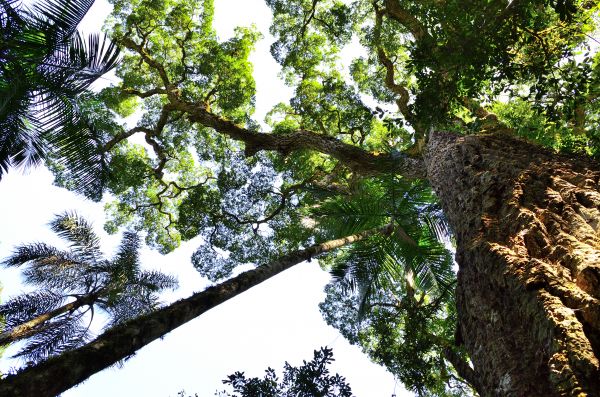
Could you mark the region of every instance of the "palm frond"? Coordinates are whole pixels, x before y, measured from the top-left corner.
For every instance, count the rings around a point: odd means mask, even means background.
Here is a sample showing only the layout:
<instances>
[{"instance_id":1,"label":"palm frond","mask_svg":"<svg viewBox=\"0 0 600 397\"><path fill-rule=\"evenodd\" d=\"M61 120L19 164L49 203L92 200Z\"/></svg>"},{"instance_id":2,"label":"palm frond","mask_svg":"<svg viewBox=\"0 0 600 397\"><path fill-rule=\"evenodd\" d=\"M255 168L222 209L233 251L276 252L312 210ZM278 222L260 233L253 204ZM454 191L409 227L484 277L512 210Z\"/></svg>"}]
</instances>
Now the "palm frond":
<instances>
[{"instance_id":1,"label":"palm frond","mask_svg":"<svg viewBox=\"0 0 600 397\"><path fill-rule=\"evenodd\" d=\"M138 278L140 264L139 259L140 237L134 232L126 231L124 233L115 258L111 262L112 276L118 278L122 278L121 282L127 282Z\"/></svg>"},{"instance_id":2,"label":"palm frond","mask_svg":"<svg viewBox=\"0 0 600 397\"><path fill-rule=\"evenodd\" d=\"M77 292L82 293L86 292L87 284L93 284L88 282L91 278L87 277L88 269L77 262L70 262L71 266L49 266L41 264L28 267L22 271L23 280L25 284L33 285L38 287L59 290L73 293Z\"/></svg>"},{"instance_id":3,"label":"palm frond","mask_svg":"<svg viewBox=\"0 0 600 397\"><path fill-rule=\"evenodd\" d=\"M34 318L40 315L55 309L59 307L64 303L65 297L58 293L51 291L38 291L17 296L0 305L0 315L3 319L4 323L4 329L10 329Z\"/></svg>"},{"instance_id":4,"label":"palm frond","mask_svg":"<svg viewBox=\"0 0 600 397\"><path fill-rule=\"evenodd\" d=\"M0 69L0 179L11 165L30 167L36 165L51 154L62 165L69 168L78 191L98 200L102 192L106 169L106 161L101 149L102 134L80 111L75 101L96 79L116 66L119 59L119 50L113 42L97 35L91 35L85 39L76 31L76 27L92 4L94 0L75 0L63 1L47 0L35 3L32 11L14 8L11 3L4 0L0 5L0 22L3 26L0 50L0 64L9 65Z\"/></svg>"},{"instance_id":5,"label":"palm frond","mask_svg":"<svg viewBox=\"0 0 600 397\"><path fill-rule=\"evenodd\" d=\"M117 300L111 302L110 306L102 307L110 314L110 320L106 327L109 328L113 326L129 320L149 312L156 309L158 305L158 296L145 290L145 294L131 290L120 295Z\"/></svg>"},{"instance_id":6,"label":"palm frond","mask_svg":"<svg viewBox=\"0 0 600 397\"><path fill-rule=\"evenodd\" d=\"M70 37L76 30L79 24L93 4L95 0L68 0L64 1L48 0L36 2L33 7L34 13L31 15L42 22L48 21L57 26L58 30L64 38Z\"/></svg>"},{"instance_id":7,"label":"palm frond","mask_svg":"<svg viewBox=\"0 0 600 397\"><path fill-rule=\"evenodd\" d=\"M34 363L40 362L50 357L75 348L82 346L90 340L90 333L87 327L82 326L82 321L83 313L79 313L74 316L63 316L45 325L43 330L30 339L22 350L13 356L13 358L23 358Z\"/></svg>"},{"instance_id":8,"label":"palm frond","mask_svg":"<svg viewBox=\"0 0 600 397\"><path fill-rule=\"evenodd\" d=\"M13 164L19 166L23 165L32 166L39 162L44 155L44 149L40 137L40 132L36 127L29 111L31 102L27 72L19 68L6 73L2 72L0 76L0 177Z\"/></svg>"},{"instance_id":9,"label":"palm frond","mask_svg":"<svg viewBox=\"0 0 600 397\"><path fill-rule=\"evenodd\" d=\"M2 261L2 265L9 267L16 267L24 265L34 261L42 261L51 265L61 265L73 258L66 252L44 243L33 243L19 246L13 251L13 253Z\"/></svg>"},{"instance_id":10,"label":"palm frond","mask_svg":"<svg viewBox=\"0 0 600 397\"><path fill-rule=\"evenodd\" d=\"M331 272L335 282L340 283L343 290L350 294L357 294L359 307L358 312L363 314L374 293L379 290L400 291L407 293L433 294L435 296L445 293L455 280L455 274L452 268L452 258L450 253L435 237L426 225L422 224L414 227L414 238L407 239L404 233L399 237L396 232L389 236L374 236L368 240L354 244L333 260Z\"/></svg>"},{"instance_id":11,"label":"palm frond","mask_svg":"<svg viewBox=\"0 0 600 397\"><path fill-rule=\"evenodd\" d=\"M340 236L354 234L358 232L385 224L389 218L390 214L386 211L385 203L382 202L381 197L369 195L366 193L360 193L351 197L341 196L337 196L326 201L316 208L312 209L312 215L318 219L320 228L330 233L334 236Z\"/></svg>"},{"instance_id":12,"label":"palm frond","mask_svg":"<svg viewBox=\"0 0 600 397\"><path fill-rule=\"evenodd\" d=\"M34 243L17 247L13 253L2 261L3 266L27 266L22 272L23 278L25 283L51 289L63 289L72 291L79 285L85 282L89 272L89 266L84 258L72 252L64 251L48 245L44 243Z\"/></svg>"},{"instance_id":13,"label":"palm frond","mask_svg":"<svg viewBox=\"0 0 600 397\"><path fill-rule=\"evenodd\" d=\"M165 274L161 272L157 271L142 271L135 282L135 284L140 286L153 292L159 292L168 289L174 290L179 286L178 281L176 277L172 275Z\"/></svg>"},{"instance_id":14,"label":"palm frond","mask_svg":"<svg viewBox=\"0 0 600 397\"><path fill-rule=\"evenodd\" d=\"M86 220L75 213L66 212L56 216L54 220L49 223L52 230L60 237L70 242L72 251L93 263L102 259L102 254L100 248L100 241L97 235L94 233L92 225Z\"/></svg>"},{"instance_id":15,"label":"palm frond","mask_svg":"<svg viewBox=\"0 0 600 397\"><path fill-rule=\"evenodd\" d=\"M86 89L101 76L113 69L118 64L120 51L116 44L105 36L94 34L87 36L87 40L82 37L79 33L75 33L72 37L68 46L54 53L49 63L54 67L59 65L71 74L65 80L72 90L79 93Z\"/></svg>"}]
</instances>

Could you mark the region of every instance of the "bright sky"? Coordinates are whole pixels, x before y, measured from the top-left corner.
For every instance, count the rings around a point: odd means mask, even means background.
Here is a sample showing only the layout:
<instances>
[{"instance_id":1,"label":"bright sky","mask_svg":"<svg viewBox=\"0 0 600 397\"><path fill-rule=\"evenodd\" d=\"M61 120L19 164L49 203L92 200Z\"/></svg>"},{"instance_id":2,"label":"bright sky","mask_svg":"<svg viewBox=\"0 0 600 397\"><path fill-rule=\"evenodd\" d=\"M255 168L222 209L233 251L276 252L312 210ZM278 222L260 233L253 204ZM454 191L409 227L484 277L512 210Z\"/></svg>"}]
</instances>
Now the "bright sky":
<instances>
[{"instance_id":1,"label":"bright sky","mask_svg":"<svg viewBox=\"0 0 600 397\"><path fill-rule=\"evenodd\" d=\"M325 345L333 347L336 361L331 368L347 378L355 394L361 397L388 397L395 393L400 397L402 388L385 369L374 364L354 346L350 346L336 330L326 325L316 307L324 297L322 290L330 277L313 262L298 265L203 315L143 349L120 368L114 367L97 374L81 385L63 394L64 397L136 396L159 397L175 396L183 388L189 395L212 396L216 390L222 390L221 380L235 371L244 371L249 376L261 376L268 365L279 371L287 360L294 366L312 358L313 350ZM0 258L6 257L17 244L35 241L42 241L58 245L60 241L45 227L55 214L74 209L87 219L93 221L106 253L110 256L120 236L108 236L102 229L104 218L102 205L87 201L67 191L52 186L52 175L41 167L26 174L11 170L0 183L0 208L5 208L0 229ZM269 46L273 39L268 33L271 13L262 0L216 0L215 24L221 39L229 37L235 26L254 23L265 36L253 56L258 91L256 104L258 120L276 103L289 97L291 91L276 78L279 68L269 55ZM166 272L178 274L181 287L163 298L169 302L203 289L207 284L191 266L190 257L196 246L192 240L166 257L144 248L141 262L148 268L159 267ZM86 32L98 31L110 7L104 0L98 0L81 25ZM0 278L4 287L2 301L22 291L17 270L1 270ZM0 371L5 371L16 363L7 359L10 349L0 361Z\"/></svg>"}]
</instances>

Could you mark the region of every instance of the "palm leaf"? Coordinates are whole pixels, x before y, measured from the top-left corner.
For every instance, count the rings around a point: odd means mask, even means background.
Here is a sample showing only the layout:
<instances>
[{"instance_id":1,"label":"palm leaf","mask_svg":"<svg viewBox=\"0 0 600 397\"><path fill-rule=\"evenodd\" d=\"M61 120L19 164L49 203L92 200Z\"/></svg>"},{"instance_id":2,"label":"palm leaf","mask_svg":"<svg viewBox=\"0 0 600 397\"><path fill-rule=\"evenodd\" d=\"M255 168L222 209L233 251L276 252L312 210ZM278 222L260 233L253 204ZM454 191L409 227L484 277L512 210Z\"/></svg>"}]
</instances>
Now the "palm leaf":
<instances>
[{"instance_id":1,"label":"palm leaf","mask_svg":"<svg viewBox=\"0 0 600 397\"><path fill-rule=\"evenodd\" d=\"M13 358L22 358L37 363L50 357L81 346L88 342L90 338L90 334L88 328L82 326L81 322L84 313L79 313L75 315L61 317L45 325L43 329L32 338L30 338L23 349L13 356Z\"/></svg>"},{"instance_id":2,"label":"palm leaf","mask_svg":"<svg viewBox=\"0 0 600 397\"><path fill-rule=\"evenodd\" d=\"M372 195L366 192L360 192L350 197L344 196L337 196L326 201L318 207L312 209L312 216L318 219L320 228L335 236L351 235L361 231L380 226L388 222L390 214L385 212L386 206L380 197Z\"/></svg>"},{"instance_id":3,"label":"palm leaf","mask_svg":"<svg viewBox=\"0 0 600 397\"><path fill-rule=\"evenodd\" d=\"M66 212L56 216L54 220L50 222L50 228L60 237L71 243L71 251L92 263L102 260L102 254L100 248L100 241L97 235L94 233L92 225L83 218L74 213Z\"/></svg>"},{"instance_id":4,"label":"palm leaf","mask_svg":"<svg viewBox=\"0 0 600 397\"><path fill-rule=\"evenodd\" d=\"M67 38L71 36L76 30L79 24L93 4L95 0L69 0L63 1L46 0L36 2L33 7L34 13L31 15L42 23L49 22L57 26L57 30L61 32L62 37Z\"/></svg>"},{"instance_id":5,"label":"palm leaf","mask_svg":"<svg viewBox=\"0 0 600 397\"><path fill-rule=\"evenodd\" d=\"M4 329L10 329L34 318L44 313L48 312L57 308L63 304L65 297L59 294L51 291L36 291L31 293L20 295L7 301L0 306L0 316L2 316L4 323Z\"/></svg>"},{"instance_id":6,"label":"palm leaf","mask_svg":"<svg viewBox=\"0 0 600 397\"><path fill-rule=\"evenodd\" d=\"M134 280L137 280L140 270L139 255L140 241L139 237L136 233L127 231L123 235L122 240L115 257L111 262L110 270L111 283L125 285L130 283Z\"/></svg>"},{"instance_id":7,"label":"palm leaf","mask_svg":"<svg viewBox=\"0 0 600 397\"><path fill-rule=\"evenodd\" d=\"M70 170L78 191L99 200L105 177L106 162L101 150L102 134L80 113L75 101L96 79L114 67L118 61L119 50L113 43L94 34L84 39L74 30L92 4L93 0L80 0L60 1L48 0L36 3L32 11L13 8L12 3L4 1L0 4L3 43L0 47L0 62L8 66L0 66L0 177L12 165L27 167L37 165L51 153L58 162Z\"/></svg>"},{"instance_id":8,"label":"palm leaf","mask_svg":"<svg viewBox=\"0 0 600 397\"><path fill-rule=\"evenodd\" d=\"M157 271L142 271L134 284L141 286L143 288L156 292L167 289L175 290L178 286L178 281L176 277L171 275L165 274L161 272Z\"/></svg>"}]
</instances>

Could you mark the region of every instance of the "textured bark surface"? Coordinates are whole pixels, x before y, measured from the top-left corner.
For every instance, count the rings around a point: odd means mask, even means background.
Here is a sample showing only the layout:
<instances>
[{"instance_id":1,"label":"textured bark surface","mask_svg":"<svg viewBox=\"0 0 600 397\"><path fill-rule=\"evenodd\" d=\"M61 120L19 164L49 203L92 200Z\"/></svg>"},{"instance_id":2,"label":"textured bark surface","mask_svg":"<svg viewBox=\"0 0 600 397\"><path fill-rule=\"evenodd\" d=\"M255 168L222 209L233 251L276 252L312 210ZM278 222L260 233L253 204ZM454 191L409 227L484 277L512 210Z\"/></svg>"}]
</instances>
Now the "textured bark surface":
<instances>
[{"instance_id":1,"label":"textured bark surface","mask_svg":"<svg viewBox=\"0 0 600 397\"><path fill-rule=\"evenodd\" d=\"M512 396L600 396L600 237L598 233L600 225L600 172L598 165L585 159L560 156L502 133L473 136L459 136L438 132L431 136L425 157L429 178L441 201L457 239L459 337L472 358L476 373L489 395Z\"/></svg>"}]
</instances>

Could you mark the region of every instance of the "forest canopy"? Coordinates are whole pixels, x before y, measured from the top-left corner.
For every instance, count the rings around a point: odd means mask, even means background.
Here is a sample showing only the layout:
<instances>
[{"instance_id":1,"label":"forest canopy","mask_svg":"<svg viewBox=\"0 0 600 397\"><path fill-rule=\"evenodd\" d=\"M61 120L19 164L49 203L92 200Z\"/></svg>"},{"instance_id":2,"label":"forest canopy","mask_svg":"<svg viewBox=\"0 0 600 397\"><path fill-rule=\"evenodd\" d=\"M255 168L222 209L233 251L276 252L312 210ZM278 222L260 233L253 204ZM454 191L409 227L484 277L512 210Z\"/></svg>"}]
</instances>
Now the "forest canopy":
<instances>
[{"instance_id":1,"label":"forest canopy","mask_svg":"<svg viewBox=\"0 0 600 397\"><path fill-rule=\"evenodd\" d=\"M202 241L190 260L201 274L217 284L187 301L194 303L239 281L239 292L303 260L315 257L333 276L320 309L327 321L419 395L555 395L598 390L600 338L600 266L597 262L600 195L597 160L600 155L600 58L597 39L598 5L588 0L439 1L367 0L266 0L273 14L271 55L281 67L281 76L294 93L290 99L273 107L264 121L253 118L256 90L250 55L261 35L253 26L237 27L232 38L221 40L213 27L213 0L112 0L114 8L105 25L109 36L121 49L117 85L76 95L104 168L98 175L79 171L80 164L46 156L57 184L98 201L108 196L106 230L112 234L125 227L144 235L147 244L165 254L198 235ZM253 264L257 270L233 277L237 265ZM179 316L173 307L159 310L157 316ZM125 333L127 323L100 337ZM131 322L140 329L152 313ZM361 47L350 60L345 49ZM135 114L135 126L125 122Z\"/></svg>"}]
</instances>

